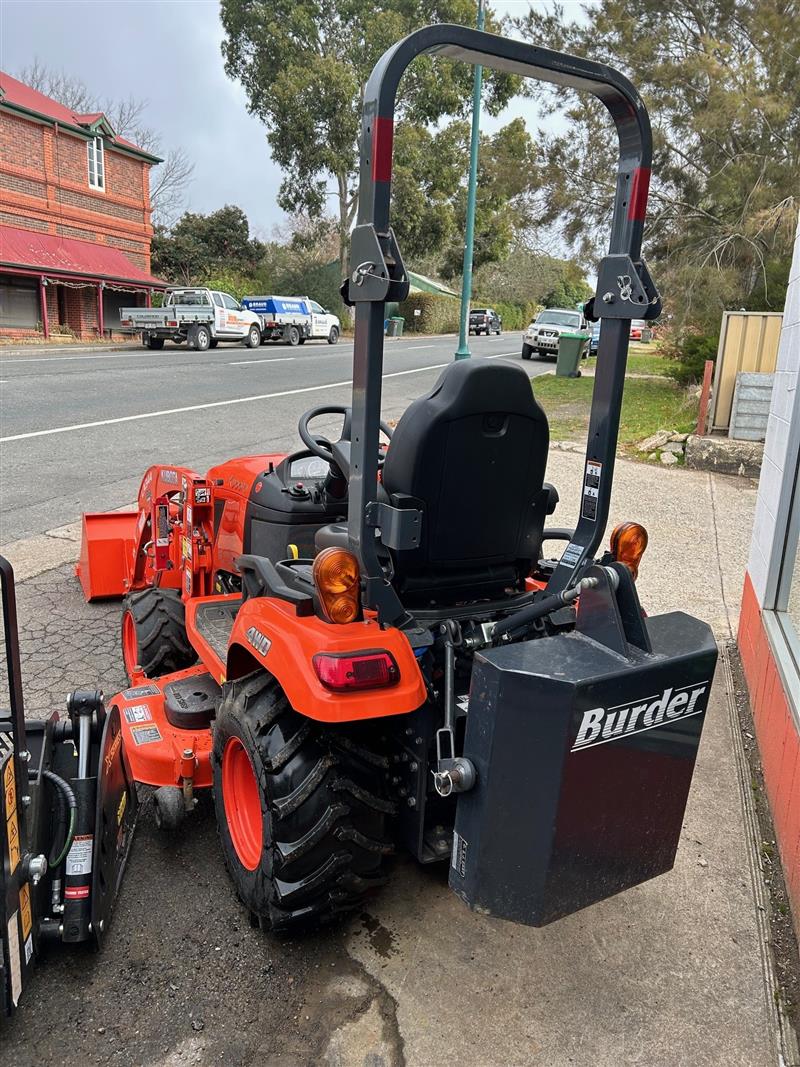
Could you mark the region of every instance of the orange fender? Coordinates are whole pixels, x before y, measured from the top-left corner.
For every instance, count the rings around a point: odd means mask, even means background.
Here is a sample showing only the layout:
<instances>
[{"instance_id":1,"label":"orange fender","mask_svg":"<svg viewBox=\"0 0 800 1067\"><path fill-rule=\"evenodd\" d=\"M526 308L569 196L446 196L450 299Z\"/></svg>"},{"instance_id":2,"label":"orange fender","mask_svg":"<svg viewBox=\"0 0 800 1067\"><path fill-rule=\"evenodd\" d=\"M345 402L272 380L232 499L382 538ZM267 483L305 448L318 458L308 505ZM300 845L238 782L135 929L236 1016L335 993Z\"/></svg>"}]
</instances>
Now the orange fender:
<instances>
[{"instance_id":1,"label":"orange fender","mask_svg":"<svg viewBox=\"0 0 800 1067\"><path fill-rule=\"evenodd\" d=\"M427 698L426 686L412 648L402 631L392 628L382 629L373 616L361 622L342 625L330 624L314 616L298 617L292 604L273 598L258 597L246 600L237 614L229 640L226 673L228 681L241 676L261 665L275 677L295 710L315 720L333 723L369 719L407 713L419 708ZM393 656L399 670L399 681L391 687L347 693L333 692L325 688L319 680L312 662L316 653L349 653L384 649Z\"/></svg>"}]
</instances>

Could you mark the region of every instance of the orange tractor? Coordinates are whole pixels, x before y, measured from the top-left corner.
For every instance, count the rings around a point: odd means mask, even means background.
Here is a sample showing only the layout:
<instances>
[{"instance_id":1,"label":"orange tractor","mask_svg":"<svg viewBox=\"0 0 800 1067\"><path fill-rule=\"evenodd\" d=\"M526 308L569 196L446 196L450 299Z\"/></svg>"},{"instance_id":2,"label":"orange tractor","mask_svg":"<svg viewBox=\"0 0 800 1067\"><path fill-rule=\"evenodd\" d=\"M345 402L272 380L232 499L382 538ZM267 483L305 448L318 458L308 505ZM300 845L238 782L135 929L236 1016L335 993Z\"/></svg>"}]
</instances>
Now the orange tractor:
<instances>
[{"instance_id":1,"label":"orange tractor","mask_svg":"<svg viewBox=\"0 0 800 1067\"><path fill-rule=\"evenodd\" d=\"M29 790L57 788L44 773L63 744L62 765L83 767L102 799L94 835L105 864L106 901L111 900L128 848L136 782L153 786L158 820L174 828L194 806L196 790L212 786L223 855L238 895L264 929L295 931L358 907L367 891L384 880L388 855L400 844L422 863L447 861L451 888L473 909L531 925L545 924L672 868L717 657L710 628L680 611L645 618L634 583L647 535L633 522L617 528L604 549L631 319L658 315L660 300L640 254L651 154L650 126L644 105L629 81L608 67L460 27L441 24L415 32L383 55L365 88L359 207L343 297L356 308L352 407L315 407L300 419L301 452L236 459L201 474L175 466L152 466L143 479L136 513L87 518L78 573L88 598L123 594L122 648L131 686L103 703L97 693L72 700L70 721L43 739ZM597 297L586 310L603 322L576 528L546 528L559 496L545 481L549 426L522 365L482 358L454 362L401 417L393 433L380 421L385 301L404 298L409 282L389 220L394 102L399 79L413 58L428 51L593 92L606 105L618 129L620 154L610 251L599 266ZM33 904L53 932L58 863L74 849L63 813L56 833L46 819L37 832L57 864ZM337 413L343 420L337 441L312 430L314 418ZM21 689L15 689L15 767L20 781ZM558 559L545 554L547 540L567 542ZM91 901L99 891L87 873L81 886Z\"/></svg>"}]
</instances>

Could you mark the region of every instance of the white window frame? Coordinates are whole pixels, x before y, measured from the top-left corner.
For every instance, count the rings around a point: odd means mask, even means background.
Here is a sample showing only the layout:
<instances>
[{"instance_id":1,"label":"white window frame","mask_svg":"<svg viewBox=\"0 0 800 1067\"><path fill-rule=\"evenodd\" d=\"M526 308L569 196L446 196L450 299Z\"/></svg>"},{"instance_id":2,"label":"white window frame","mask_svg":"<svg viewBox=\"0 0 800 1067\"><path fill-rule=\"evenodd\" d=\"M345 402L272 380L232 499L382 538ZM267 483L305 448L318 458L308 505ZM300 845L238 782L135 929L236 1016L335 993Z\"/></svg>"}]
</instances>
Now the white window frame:
<instances>
[{"instance_id":1,"label":"white window frame","mask_svg":"<svg viewBox=\"0 0 800 1067\"><path fill-rule=\"evenodd\" d=\"M88 181L90 187L105 192L105 169L104 144L102 136L95 136L87 142Z\"/></svg>"}]
</instances>

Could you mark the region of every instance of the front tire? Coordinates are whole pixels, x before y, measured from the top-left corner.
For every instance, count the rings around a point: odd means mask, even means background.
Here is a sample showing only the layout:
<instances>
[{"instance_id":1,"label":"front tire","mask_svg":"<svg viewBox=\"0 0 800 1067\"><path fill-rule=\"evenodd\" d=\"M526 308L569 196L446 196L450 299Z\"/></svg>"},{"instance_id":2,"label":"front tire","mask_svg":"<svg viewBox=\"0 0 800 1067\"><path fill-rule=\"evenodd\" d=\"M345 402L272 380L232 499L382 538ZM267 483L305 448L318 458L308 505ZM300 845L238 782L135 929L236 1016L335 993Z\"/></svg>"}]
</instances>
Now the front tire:
<instances>
[{"instance_id":1,"label":"front tire","mask_svg":"<svg viewBox=\"0 0 800 1067\"><path fill-rule=\"evenodd\" d=\"M532 358L533 350L531 346L523 342L521 356L523 360L529 360Z\"/></svg>"},{"instance_id":2,"label":"front tire","mask_svg":"<svg viewBox=\"0 0 800 1067\"><path fill-rule=\"evenodd\" d=\"M393 850L387 835L387 821L395 808L385 797L387 761L365 747L358 728L335 729L295 713L274 678L261 671L226 686L214 729L212 760L216 817L225 862L240 900L263 928L283 933L313 927L360 907L366 891L384 882L384 857Z\"/></svg>"},{"instance_id":3,"label":"front tire","mask_svg":"<svg viewBox=\"0 0 800 1067\"><path fill-rule=\"evenodd\" d=\"M337 345L339 338L339 330L337 326L332 326L327 339L329 345Z\"/></svg>"},{"instance_id":4,"label":"front tire","mask_svg":"<svg viewBox=\"0 0 800 1067\"><path fill-rule=\"evenodd\" d=\"M261 344L261 329L255 323L249 329L246 340L246 346L251 349L259 348Z\"/></svg>"},{"instance_id":5,"label":"front tire","mask_svg":"<svg viewBox=\"0 0 800 1067\"><path fill-rule=\"evenodd\" d=\"M189 641L185 626L185 609L179 591L152 586L127 595L124 600L121 628L121 639L124 665L129 679L133 678L133 668L138 665L147 677L154 678L190 667L196 662L197 656Z\"/></svg>"}]
</instances>

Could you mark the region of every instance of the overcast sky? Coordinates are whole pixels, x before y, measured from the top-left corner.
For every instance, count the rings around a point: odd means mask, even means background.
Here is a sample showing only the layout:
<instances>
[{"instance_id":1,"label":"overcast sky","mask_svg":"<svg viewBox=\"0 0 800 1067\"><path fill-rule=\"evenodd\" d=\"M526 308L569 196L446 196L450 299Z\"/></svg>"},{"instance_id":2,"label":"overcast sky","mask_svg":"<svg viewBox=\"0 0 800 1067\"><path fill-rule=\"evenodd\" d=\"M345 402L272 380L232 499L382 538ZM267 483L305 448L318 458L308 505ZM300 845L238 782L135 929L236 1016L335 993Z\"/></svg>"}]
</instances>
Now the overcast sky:
<instances>
[{"instance_id":1,"label":"overcast sky","mask_svg":"<svg viewBox=\"0 0 800 1067\"><path fill-rule=\"evenodd\" d=\"M243 207L257 236L269 237L284 216L275 203L281 172L271 160L262 124L248 114L244 91L224 74L220 45L223 37L216 0L0 0L0 68L13 75L37 59L47 66L81 78L98 97L139 97L149 101L146 124L160 131L164 148L181 144L196 165L186 207L207 213L229 202ZM490 129L520 113L535 123L530 103L518 101L498 120L484 124ZM527 0L493 3L500 13L527 11Z\"/></svg>"}]
</instances>

